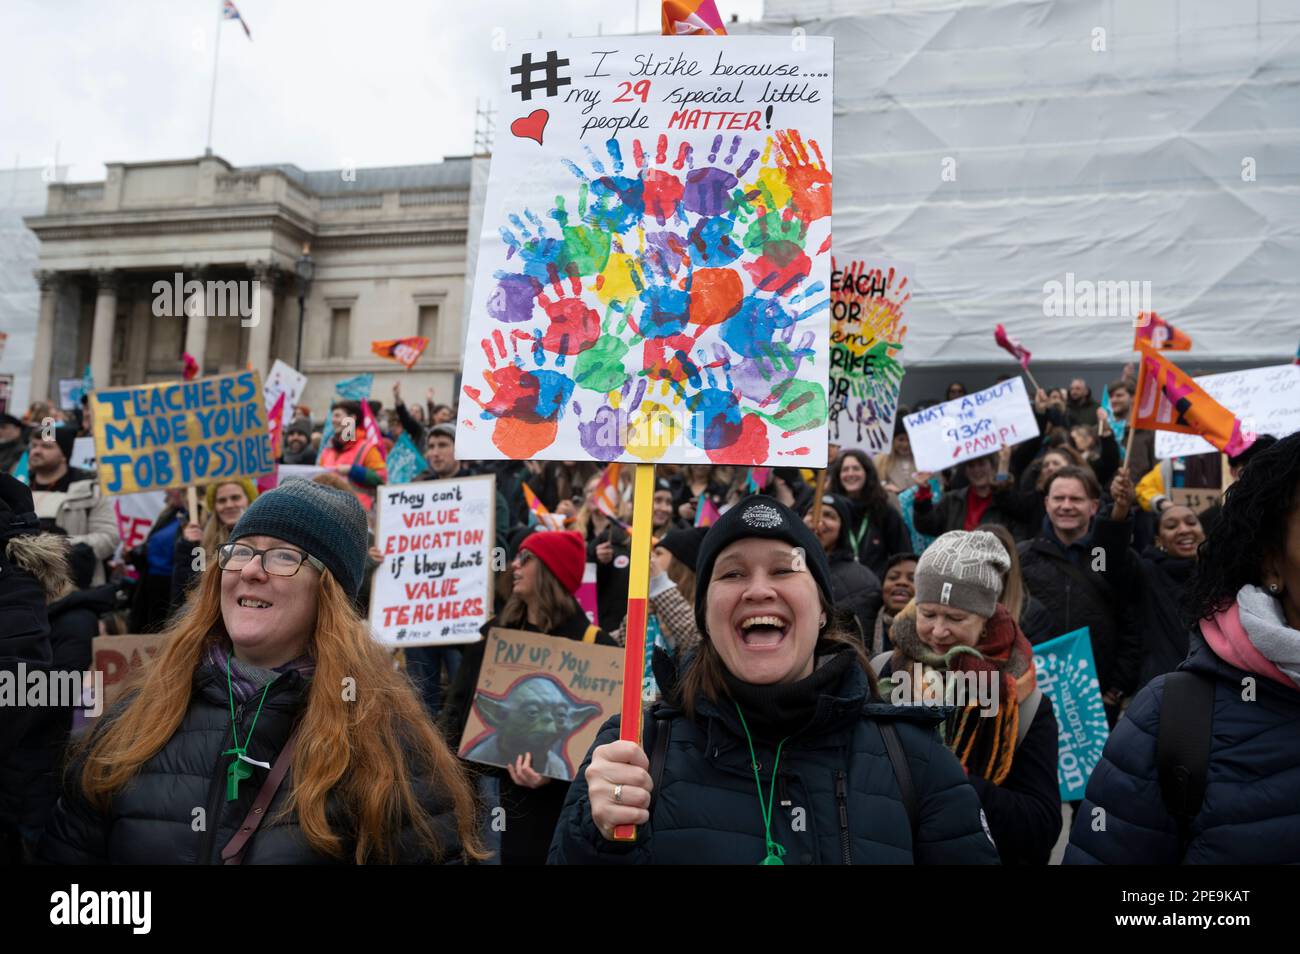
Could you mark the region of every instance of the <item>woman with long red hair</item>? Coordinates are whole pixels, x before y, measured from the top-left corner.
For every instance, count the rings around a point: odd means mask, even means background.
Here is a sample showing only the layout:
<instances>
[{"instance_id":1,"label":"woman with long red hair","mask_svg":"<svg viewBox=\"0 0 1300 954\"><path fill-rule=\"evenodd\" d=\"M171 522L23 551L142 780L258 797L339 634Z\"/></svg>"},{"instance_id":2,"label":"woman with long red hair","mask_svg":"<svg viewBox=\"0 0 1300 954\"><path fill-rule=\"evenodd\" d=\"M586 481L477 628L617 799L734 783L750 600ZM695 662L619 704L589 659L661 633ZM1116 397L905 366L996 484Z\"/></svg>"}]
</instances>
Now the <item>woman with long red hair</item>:
<instances>
[{"instance_id":1,"label":"woman with long red hair","mask_svg":"<svg viewBox=\"0 0 1300 954\"><path fill-rule=\"evenodd\" d=\"M429 720L411 684L399 674L352 606L365 569L367 519L354 495L296 479L254 500L206 570L138 688L106 714L71 762L66 789L47 830L39 855L51 863L426 863L480 859L474 796L459 764Z\"/></svg>"}]
</instances>

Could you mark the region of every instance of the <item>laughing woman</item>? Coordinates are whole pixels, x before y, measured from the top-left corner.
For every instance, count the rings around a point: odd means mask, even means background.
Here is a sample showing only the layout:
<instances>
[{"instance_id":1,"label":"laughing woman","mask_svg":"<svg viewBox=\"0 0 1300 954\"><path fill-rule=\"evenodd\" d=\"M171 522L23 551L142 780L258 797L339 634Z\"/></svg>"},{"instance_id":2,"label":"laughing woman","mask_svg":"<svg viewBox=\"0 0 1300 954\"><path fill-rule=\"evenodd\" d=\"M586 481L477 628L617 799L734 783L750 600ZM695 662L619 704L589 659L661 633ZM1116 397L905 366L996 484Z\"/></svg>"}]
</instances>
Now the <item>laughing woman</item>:
<instances>
[{"instance_id":1,"label":"laughing woman","mask_svg":"<svg viewBox=\"0 0 1300 954\"><path fill-rule=\"evenodd\" d=\"M367 521L355 496L306 481L291 481L253 501L209 566L137 690L103 716L66 773L66 787L39 851L46 862L70 864L149 864L436 862L480 857L472 792L458 763L429 721L411 684L398 674L353 607L367 555Z\"/></svg>"},{"instance_id":2,"label":"laughing woman","mask_svg":"<svg viewBox=\"0 0 1300 954\"><path fill-rule=\"evenodd\" d=\"M955 759L933 732L934 720L920 707L897 708L877 699L864 656L853 639L827 625L832 616L829 565L819 541L795 514L772 498L756 495L740 501L709 530L699 552L695 615L704 641L680 675L664 657L656 656L656 675L667 702L653 710L644 737L651 756L633 742L619 741L619 718L606 722L570 790L551 848L550 863L739 864L997 863L997 853L982 828L978 800ZM638 825L636 841L613 841L616 825Z\"/></svg>"}]
</instances>

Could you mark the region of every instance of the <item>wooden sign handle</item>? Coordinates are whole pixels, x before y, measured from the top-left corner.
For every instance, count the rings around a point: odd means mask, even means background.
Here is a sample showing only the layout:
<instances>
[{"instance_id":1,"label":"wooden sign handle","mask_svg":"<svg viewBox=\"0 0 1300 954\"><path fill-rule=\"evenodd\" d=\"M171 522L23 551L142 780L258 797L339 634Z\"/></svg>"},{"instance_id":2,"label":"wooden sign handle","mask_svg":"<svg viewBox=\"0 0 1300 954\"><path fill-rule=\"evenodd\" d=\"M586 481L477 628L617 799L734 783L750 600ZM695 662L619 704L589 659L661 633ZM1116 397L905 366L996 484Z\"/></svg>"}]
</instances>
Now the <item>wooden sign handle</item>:
<instances>
[{"instance_id":1,"label":"wooden sign handle","mask_svg":"<svg viewBox=\"0 0 1300 954\"><path fill-rule=\"evenodd\" d=\"M634 499L627 615L626 619L620 739L641 745L642 710L650 553L653 524L654 464L638 463L635 467ZM617 825L614 830L614 841L636 841L636 825Z\"/></svg>"},{"instance_id":2,"label":"wooden sign handle","mask_svg":"<svg viewBox=\"0 0 1300 954\"><path fill-rule=\"evenodd\" d=\"M186 489L189 523L199 525L199 519L197 493L196 486L190 485Z\"/></svg>"}]
</instances>

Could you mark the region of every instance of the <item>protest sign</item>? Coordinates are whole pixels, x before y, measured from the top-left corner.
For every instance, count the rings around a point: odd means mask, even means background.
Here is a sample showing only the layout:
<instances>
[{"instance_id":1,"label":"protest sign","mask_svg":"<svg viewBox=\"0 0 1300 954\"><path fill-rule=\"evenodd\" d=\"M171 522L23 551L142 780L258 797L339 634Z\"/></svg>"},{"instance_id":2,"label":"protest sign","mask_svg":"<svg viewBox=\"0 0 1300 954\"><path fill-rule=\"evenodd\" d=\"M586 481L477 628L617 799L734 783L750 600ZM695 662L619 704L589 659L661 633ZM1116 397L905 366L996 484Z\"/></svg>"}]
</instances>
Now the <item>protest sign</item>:
<instances>
[{"instance_id":1,"label":"protest sign","mask_svg":"<svg viewBox=\"0 0 1300 954\"><path fill-rule=\"evenodd\" d=\"M1300 365L1289 364L1197 377L1193 379L1207 394L1239 419L1244 433L1267 434L1281 438L1300 430ZM1198 435L1157 430L1154 455L1159 459L1215 452L1216 448Z\"/></svg>"},{"instance_id":2,"label":"protest sign","mask_svg":"<svg viewBox=\"0 0 1300 954\"><path fill-rule=\"evenodd\" d=\"M831 275L832 321L830 340L830 415L829 440L845 448L857 448L873 455L887 451L891 445L903 369L900 360L906 326L902 324L903 308L910 298L911 266L855 261L840 263L833 258Z\"/></svg>"},{"instance_id":3,"label":"protest sign","mask_svg":"<svg viewBox=\"0 0 1300 954\"><path fill-rule=\"evenodd\" d=\"M104 493L112 495L195 485L223 478L244 477L256 478L275 469L257 372L246 371L190 381L93 391L92 396L99 482Z\"/></svg>"},{"instance_id":4,"label":"protest sign","mask_svg":"<svg viewBox=\"0 0 1300 954\"><path fill-rule=\"evenodd\" d=\"M1085 627L1033 646L1038 687L1051 699L1059 728L1058 751L1058 781L1062 800L1076 800L1082 798L1089 776L1101 757L1109 732L1091 645L1089 629Z\"/></svg>"},{"instance_id":5,"label":"protest sign","mask_svg":"<svg viewBox=\"0 0 1300 954\"><path fill-rule=\"evenodd\" d=\"M478 684L458 753L464 759L502 767L513 763L516 757L531 752L533 770L550 778L570 782L604 721L617 711L623 688L623 651L616 647L515 630L492 628L487 637Z\"/></svg>"},{"instance_id":6,"label":"protest sign","mask_svg":"<svg viewBox=\"0 0 1300 954\"><path fill-rule=\"evenodd\" d=\"M1038 436L1039 429L1022 379L1016 377L972 394L936 405L906 416L904 420L918 471L938 471L970 459L997 452L1004 445L1011 446Z\"/></svg>"},{"instance_id":7,"label":"protest sign","mask_svg":"<svg viewBox=\"0 0 1300 954\"><path fill-rule=\"evenodd\" d=\"M165 638L165 634L106 635L92 639L93 664L92 669L103 673L103 694L101 709L106 711L128 686L131 679L137 677L147 662L155 657L161 649Z\"/></svg>"},{"instance_id":8,"label":"protest sign","mask_svg":"<svg viewBox=\"0 0 1300 954\"><path fill-rule=\"evenodd\" d=\"M832 39L753 36L676 38L629 36L538 41L512 46L501 65L503 134L496 140L479 244L456 451L459 459L490 458L825 466L828 409L832 82Z\"/></svg>"},{"instance_id":9,"label":"protest sign","mask_svg":"<svg viewBox=\"0 0 1300 954\"><path fill-rule=\"evenodd\" d=\"M495 481L492 475L378 487L375 543L384 559L373 575L369 618L376 637L387 646L442 645L475 642L492 609L492 554L494 545Z\"/></svg>"},{"instance_id":10,"label":"protest sign","mask_svg":"<svg viewBox=\"0 0 1300 954\"><path fill-rule=\"evenodd\" d=\"M114 499L114 512L120 541L124 549L128 550L132 547L145 541L153 524L166 505L166 494L161 490L141 493L120 495Z\"/></svg>"},{"instance_id":11,"label":"protest sign","mask_svg":"<svg viewBox=\"0 0 1300 954\"><path fill-rule=\"evenodd\" d=\"M1166 492L1169 499L1174 505L1187 507L1199 514L1220 503L1222 498L1222 490L1213 488L1170 488Z\"/></svg>"},{"instance_id":12,"label":"protest sign","mask_svg":"<svg viewBox=\"0 0 1300 954\"><path fill-rule=\"evenodd\" d=\"M75 379L59 379L58 385L59 395L59 405L61 410L74 410L78 405L82 390L82 381L79 377Z\"/></svg>"},{"instance_id":13,"label":"protest sign","mask_svg":"<svg viewBox=\"0 0 1300 954\"><path fill-rule=\"evenodd\" d=\"M71 468L94 471L96 467L95 442L92 436L75 438L73 446L73 451L68 463Z\"/></svg>"},{"instance_id":14,"label":"protest sign","mask_svg":"<svg viewBox=\"0 0 1300 954\"><path fill-rule=\"evenodd\" d=\"M294 410L299 403L307 381L307 377L281 360L276 358L263 387L264 404L269 413L282 393L285 397L284 414L285 424L292 420Z\"/></svg>"}]
</instances>

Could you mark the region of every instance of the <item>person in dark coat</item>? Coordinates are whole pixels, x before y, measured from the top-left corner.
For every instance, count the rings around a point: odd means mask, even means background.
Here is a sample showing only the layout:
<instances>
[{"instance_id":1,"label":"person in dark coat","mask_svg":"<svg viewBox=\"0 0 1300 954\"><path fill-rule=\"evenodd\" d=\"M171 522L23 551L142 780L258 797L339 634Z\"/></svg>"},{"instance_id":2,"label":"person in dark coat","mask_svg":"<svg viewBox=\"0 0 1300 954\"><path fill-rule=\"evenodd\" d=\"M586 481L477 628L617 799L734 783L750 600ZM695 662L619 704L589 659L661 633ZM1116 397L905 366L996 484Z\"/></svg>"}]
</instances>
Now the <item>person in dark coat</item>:
<instances>
[{"instance_id":1,"label":"person in dark coat","mask_svg":"<svg viewBox=\"0 0 1300 954\"><path fill-rule=\"evenodd\" d=\"M1004 604L1005 580L1012 564L1002 541L986 531L953 531L939 537L922 555L915 574L915 602L895 618L891 631L894 653L875 661L881 676L891 678L890 696L896 701L924 699L925 680L937 676L975 677L976 699L965 693L970 683L954 680L953 708L945 722L943 737L960 760L979 796L1003 864L1046 865L1061 829L1061 803L1057 778L1058 726L1050 700L1037 687L1031 646Z\"/></svg>"},{"instance_id":2,"label":"person in dark coat","mask_svg":"<svg viewBox=\"0 0 1300 954\"><path fill-rule=\"evenodd\" d=\"M0 412L0 473L9 474L27 449L27 443L24 439L24 427L20 418L6 412Z\"/></svg>"},{"instance_id":3,"label":"person in dark coat","mask_svg":"<svg viewBox=\"0 0 1300 954\"><path fill-rule=\"evenodd\" d=\"M128 624L129 632L136 634L156 633L162 629L172 608L171 599L177 538L188 519L185 507L185 490L174 488L166 492L166 502L162 512L158 515L144 540L131 549L127 558L137 571L138 579L133 595Z\"/></svg>"},{"instance_id":4,"label":"person in dark coat","mask_svg":"<svg viewBox=\"0 0 1300 954\"><path fill-rule=\"evenodd\" d=\"M1092 540L1092 523L1100 505L1100 489L1091 471L1068 466L1056 472L1046 486L1047 515L1038 538L1018 544L1022 575L1027 589L1043 603L1051 617L1051 630L1056 637L1088 626L1098 676L1110 725L1118 718L1121 700L1136 690L1140 674L1142 646L1134 630L1129 607L1101 573L1096 558L1101 553Z\"/></svg>"},{"instance_id":5,"label":"person in dark coat","mask_svg":"<svg viewBox=\"0 0 1300 954\"><path fill-rule=\"evenodd\" d=\"M312 429L311 420L304 418L296 418L284 428L284 444L280 463L288 465L315 465L318 453L312 446Z\"/></svg>"},{"instance_id":6,"label":"person in dark coat","mask_svg":"<svg viewBox=\"0 0 1300 954\"><path fill-rule=\"evenodd\" d=\"M834 628L829 565L820 544L796 514L772 498L755 494L742 500L711 528L700 549L695 614L705 641L689 663L677 669L661 654L656 656L656 677L667 701L652 712L644 734L651 751L663 753L658 767L635 743L618 740L619 717L606 721L572 786L549 853L551 864L750 864L997 863L997 852L982 826L977 798L956 761L934 732L935 717L922 707L896 707L879 699L864 656L851 636ZM636 824L636 841L613 841L614 829L622 824ZM908 775L915 798L905 802L897 771ZM897 765L886 751L886 735L899 745Z\"/></svg>"},{"instance_id":7,"label":"person in dark coat","mask_svg":"<svg viewBox=\"0 0 1300 954\"><path fill-rule=\"evenodd\" d=\"M483 626L483 634L496 627L542 633L557 637L612 646L617 644L604 630L590 622L573 597L582 580L585 548L580 534L572 531L540 531L523 538L512 567L513 583L511 597L502 612ZM531 756L523 756L505 770L480 765L476 767L499 783L499 798L505 813L499 855L501 864L543 864L569 787L568 783L540 775L531 764ZM446 701L441 724L448 740L458 747L464 733L482 667L485 640L465 646L462 662Z\"/></svg>"},{"instance_id":8,"label":"person in dark coat","mask_svg":"<svg viewBox=\"0 0 1300 954\"><path fill-rule=\"evenodd\" d=\"M913 524L917 531L930 536L938 536L953 530L971 530L988 523L999 524L1013 530L1019 526L1020 516L1009 473L1010 449L1005 447L1001 452L971 459L963 463L961 470L969 483L965 489L946 492L935 505L929 483L932 473L920 471L913 476L918 488L913 500Z\"/></svg>"},{"instance_id":9,"label":"person in dark coat","mask_svg":"<svg viewBox=\"0 0 1300 954\"><path fill-rule=\"evenodd\" d=\"M1127 468L1121 469L1111 483L1112 510L1107 517L1097 519L1092 541L1104 551L1103 576L1134 610L1134 622L1145 646L1138 687L1144 686L1157 675L1173 671L1186 659L1189 650L1188 633L1183 607L1197 560L1197 550L1206 537L1197 514L1188 507L1173 505L1166 507L1157 518L1156 541L1139 555L1131 549L1133 535L1134 487Z\"/></svg>"},{"instance_id":10,"label":"person in dark coat","mask_svg":"<svg viewBox=\"0 0 1300 954\"><path fill-rule=\"evenodd\" d=\"M874 631L876 618L882 603L880 581L871 570L856 561L849 542L848 529L853 521L850 502L839 494L825 494L820 514L820 525L814 527L812 508L805 517L805 523L814 530L829 562L833 605L837 610L850 613L856 622L864 648Z\"/></svg>"},{"instance_id":11,"label":"person in dark coat","mask_svg":"<svg viewBox=\"0 0 1300 954\"><path fill-rule=\"evenodd\" d=\"M1300 858L1300 597L1300 433L1286 438L1251 462L1225 496L1221 518L1202 546L1188 597L1189 616L1196 620L1189 637L1190 653L1177 674L1159 675L1138 694L1113 732L1089 780L1064 859L1066 864L1293 864ZM1188 720L1188 714L1163 711L1172 679L1201 683L1213 706L1210 722L1191 743L1208 751L1202 798L1177 808L1194 784L1168 794L1162 789L1160 743L1165 718ZM1171 773L1168 782L1177 790L1177 777Z\"/></svg>"},{"instance_id":12,"label":"person in dark coat","mask_svg":"<svg viewBox=\"0 0 1300 954\"><path fill-rule=\"evenodd\" d=\"M843 496L849 501L852 513L852 522L848 529L850 549L860 563L872 571L878 579L883 576L889 557L896 553L910 551L910 539L899 513L891 505L875 467L865 452L855 449L841 450L829 473L830 492Z\"/></svg>"},{"instance_id":13,"label":"person in dark coat","mask_svg":"<svg viewBox=\"0 0 1300 954\"><path fill-rule=\"evenodd\" d=\"M98 634L99 615L114 609L117 584L76 590L69 564L66 537L50 534L20 538L10 543L9 550L17 565L34 574L47 593L52 656L51 669L63 679L71 679L71 694L47 699L45 705L35 708L30 725L18 747L0 760L0 828L18 832L25 846L24 858L31 859L58 796L58 767L62 765L73 722L74 712L81 700L81 674L92 669L92 641ZM51 683L51 692L60 691L59 683ZM63 683L62 690L68 692L69 684Z\"/></svg>"},{"instance_id":14,"label":"person in dark coat","mask_svg":"<svg viewBox=\"0 0 1300 954\"><path fill-rule=\"evenodd\" d=\"M104 714L70 764L62 793L38 850L39 860L56 864L216 864L240 856L245 864L305 864L386 862L429 863L481 858L474 794L457 761L425 714L414 690L353 608L367 552L367 517L353 494L296 479L262 495L248 508L202 576L184 614L166 633L162 649L135 689ZM254 815L252 806L274 765L283 758L291 767L263 814ZM243 827L264 819L269 823L246 835ZM317 677L331 682L323 691L311 691Z\"/></svg>"}]
</instances>

